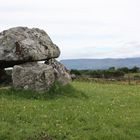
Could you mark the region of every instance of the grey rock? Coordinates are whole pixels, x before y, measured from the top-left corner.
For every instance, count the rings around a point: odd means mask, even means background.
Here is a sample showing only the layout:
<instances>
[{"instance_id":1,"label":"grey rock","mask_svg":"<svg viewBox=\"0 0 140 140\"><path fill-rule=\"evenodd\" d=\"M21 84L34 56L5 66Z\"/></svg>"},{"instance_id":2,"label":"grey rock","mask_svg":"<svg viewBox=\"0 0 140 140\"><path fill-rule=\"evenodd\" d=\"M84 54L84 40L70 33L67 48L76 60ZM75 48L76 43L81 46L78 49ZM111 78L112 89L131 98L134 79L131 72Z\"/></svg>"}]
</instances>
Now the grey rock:
<instances>
[{"instance_id":1,"label":"grey rock","mask_svg":"<svg viewBox=\"0 0 140 140\"><path fill-rule=\"evenodd\" d=\"M34 62L27 63L19 65L15 65L13 68L12 74L13 86L16 88L21 89L25 89L37 91L45 91L49 89L54 83L56 81L60 82L61 84L65 85L69 83L70 83L71 79L70 75L66 68L60 63L56 60L55 59L51 59L47 61L46 60L45 64Z\"/></svg>"},{"instance_id":2,"label":"grey rock","mask_svg":"<svg viewBox=\"0 0 140 140\"><path fill-rule=\"evenodd\" d=\"M47 61L45 61L45 65L46 64L53 67L55 77L56 81L57 81L61 83L64 85L65 85L71 82L71 77L68 70L67 70L65 66L56 60L55 59L51 59Z\"/></svg>"},{"instance_id":3,"label":"grey rock","mask_svg":"<svg viewBox=\"0 0 140 140\"><path fill-rule=\"evenodd\" d=\"M76 75L75 74L71 74L71 78L72 80L76 79Z\"/></svg>"},{"instance_id":4,"label":"grey rock","mask_svg":"<svg viewBox=\"0 0 140 140\"><path fill-rule=\"evenodd\" d=\"M16 27L8 30L6 30L0 33L0 68L12 67L12 66L20 64L27 62L38 61L43 60L47 60L51 58L55 58L59 57L60 53L60 51L58 47L54 44L46 32L37 28L32 28L32 29L25 27Z\"/></svg>"},{"instance_id":5,"label":"grey rock","mask_svg":"<svg viewBox=\"0 0 140 140\"><path fill-rule=\"evenodd\" d=\"M15 65L13 68L12 77L13 82L13 86L18 89L22 89L38 91L44 91L49 89L53 84L55 80L54 71L52 66L48 65L35 63L36 62L30 62L32 63L27 63L19 65Z\"/></svg>"}]
</instances>

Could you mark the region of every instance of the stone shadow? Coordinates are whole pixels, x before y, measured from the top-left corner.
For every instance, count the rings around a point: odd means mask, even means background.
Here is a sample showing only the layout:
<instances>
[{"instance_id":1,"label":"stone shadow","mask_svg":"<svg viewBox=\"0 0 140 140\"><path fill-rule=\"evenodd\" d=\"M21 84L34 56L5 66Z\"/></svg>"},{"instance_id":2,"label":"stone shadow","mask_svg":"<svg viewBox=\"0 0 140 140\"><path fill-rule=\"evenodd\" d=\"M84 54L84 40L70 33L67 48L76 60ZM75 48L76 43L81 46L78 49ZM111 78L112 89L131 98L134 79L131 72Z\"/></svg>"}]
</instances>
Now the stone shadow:
<instances>
[{"instance_id":1,"label":"stone shadow","mask_svg":"<svg viewBox=\"0 0 140 140\"><path fill-rule=\"evenodd\" d=\"M75 88L70 84L68 84L64 86L57 82L55 82L51 88L47 91L43 92L39 92L28 90L24 90L11 88L7 89L0 89L0 96L1 96L5 97L4 96L8 97L7 96L12 99L22 99L39 100L47 100L60 98L64 97L77 98L88 99L88 97L85 93L80 90L78 90Z\"/></svg>"}]
</instances>

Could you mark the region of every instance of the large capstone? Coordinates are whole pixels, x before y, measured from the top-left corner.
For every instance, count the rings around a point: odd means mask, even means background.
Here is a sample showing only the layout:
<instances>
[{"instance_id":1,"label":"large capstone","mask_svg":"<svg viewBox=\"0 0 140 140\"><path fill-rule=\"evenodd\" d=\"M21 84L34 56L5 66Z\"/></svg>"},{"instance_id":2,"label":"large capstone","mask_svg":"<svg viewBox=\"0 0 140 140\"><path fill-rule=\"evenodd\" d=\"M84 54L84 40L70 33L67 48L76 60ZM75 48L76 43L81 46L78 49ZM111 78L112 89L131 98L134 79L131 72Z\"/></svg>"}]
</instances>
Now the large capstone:
<instances>
[{"instance_id":1,"label":"large capstone","mask_svg":"<svg viewBox=\"0 0 140 140\"><path fill-rule=\"evenodd\" d=\"M53 67L45 64L40 64L33 62L29 63L19 65L15 65L13 69L12 77L13 81L13 86L18 89L22 89L38 91L44 91L49 89L53 84L55 80L54 72Z\"/></svg>"},{"instance_id":2,"label":"large capstone","mask_svg":"<svg viewBox=\"0 0 140 140\"><path fill-rule=\"evenodd\" d=\"M0 33L0 68L4 68L11 67L15 65L22 64L22 63L35 61L48 60L52 58L56 58L59 57L60 53L60 51L58 47L54 44L46 32L37 28L32 28L32 29L25 27L16 27L8 30L6 30Z\"/></svg>"}]
</instances>

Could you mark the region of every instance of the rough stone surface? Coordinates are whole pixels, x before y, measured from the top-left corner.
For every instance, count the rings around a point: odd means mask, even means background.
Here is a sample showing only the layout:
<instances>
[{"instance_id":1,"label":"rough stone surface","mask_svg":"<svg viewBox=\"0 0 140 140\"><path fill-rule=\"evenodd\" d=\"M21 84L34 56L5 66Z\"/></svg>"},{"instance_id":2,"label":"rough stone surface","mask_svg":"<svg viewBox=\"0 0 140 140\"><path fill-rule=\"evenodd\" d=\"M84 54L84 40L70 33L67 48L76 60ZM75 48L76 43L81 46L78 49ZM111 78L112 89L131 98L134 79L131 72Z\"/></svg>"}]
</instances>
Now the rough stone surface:
<instances>
[{"instance_id":1,"label":"rough stone surface","mask_svg":"<svg viewBox=\"0 0 140 140\"><path fill-rule=\"evenodd\" d=\"M57 81L64 85L68 84L71 80L70 74L69 73L63 65L56 60L54 59L50 59L50 60L45 62L45 64L38 63L34 62L27 63L19 65L16 65L14 66L12 74L13 84L14 87L20 89L26 89L38 91L43 91L47 90L52 86L55 81Z\"/></svg>"},{"instance_id":2,"label":"rough stone surface","mask_svg":"<svg viewBox=\"0 0 140 140\"><path fill-rule=\"evenodd\" d=\"M71 82L71 77L68 70L65 68L65 66L56 60L55 59L51 59L47 61L45 61L45 65L46 64L53 67L55 77L56 81L57 81L63 84L64 85L65 85Z\"/></svg>"},{"instance_id":3,"label":"rough stone surface","mask_svg":"<svg viewBox=\"0 0 140 140\"><path fill-rule=\"evenodd\" d=\"M45 91L49 89L54 83L56 80L64 85L67 84L71 81L71 77L68 70L65 67L65 66L58 62L55 58L59 57L60 53L59 49L52 41L45 31L41 30L37 28L32 28L32 29L25 27L17 27L6 30L0 33L0 82L3 81L7 80L8 78L4 69L5 68L9 67L13 67L12 74L13 87L20 89L25 89L37 91ZM40 61L45 61L45 63L43 64L37 62Z\"/></svg>"},{"instance_id":4,"label":"rough stone surface","mask_svg":"<svg viewBox=\"0 0 140 140\"><path fill-rule=\"evenodd\" d=\"M38 61L43 60L47 60L51 58L55 58L59 57L60 53L60 51L58 47L52 42L50 38L45 31L35 28L30 29L26 27L16 27L8 30L6 30L0 33L0 68L12 67L12 66L20 64L27 62Z\"/></svg>"},{"instance_id":5,"label":"rough stone surface","mask_svg":"<svg viewBox=\"0 0 140 140\"><path fill-rule=\"evenodd\" d=\"M19 65L15 65L13 69L12 77L13 81L13 86L16 88L21 89L25 89L37 91L44 91L49 89L49 87L51 87L55 80L54 71L52 66L44 64L40 64L33 62L29 63L27 63Z\"/></svg>"}]
</instances>

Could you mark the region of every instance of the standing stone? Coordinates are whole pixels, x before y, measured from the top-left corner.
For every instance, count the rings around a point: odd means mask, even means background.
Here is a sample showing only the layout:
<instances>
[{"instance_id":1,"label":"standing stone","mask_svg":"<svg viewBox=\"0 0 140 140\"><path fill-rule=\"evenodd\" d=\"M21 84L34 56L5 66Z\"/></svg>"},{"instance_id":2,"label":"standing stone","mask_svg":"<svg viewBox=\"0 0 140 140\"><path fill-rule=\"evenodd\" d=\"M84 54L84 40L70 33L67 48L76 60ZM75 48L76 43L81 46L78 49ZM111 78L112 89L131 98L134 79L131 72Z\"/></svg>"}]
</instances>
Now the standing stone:
<instances>
[{"instance_id":1,"label":"standing stone","mask_svg":"<svg viewBox=\"0 0 140 140\"><path fill-rule=\"evenodd\" d=\"M47 61L45 61L45 65L46 64L53 67L54 71L55 78L56 80L57 81L63 84L64 85L65 85L71 82L71 77L68 70L65 68L65 66L56 60L55 59L51 59Z\"/></svg>"},{"instance_id":2,"label":"standing stone","mask_svg":"<svg viewBox=\"0 0 140 140\"><path fill-rule=\"evenodd\" d=\"M59 57L60 53L60 51L58 47L54 44L46 32L37 28L32 28L32 29L25 27L16 27L8 30L6 30L0 33L0 68L12 67L12 66L28 62L36 61L47 60L51 58L55 58Z\"/></svg>"},{"instance_id":3,"label":"standing stone","mask_svg":"<svg viewBox=\"0 0 140 140\"><path fill-rule=\"evenodd\" d=\"M37 91L43 91L47 90L51 87L55 80L54 72L53 67L48 65L35 63L36 62L30 62L32 63L27 63L19 65L15 65L13 69L12 77L13 81L13 85L15 88L22 89L27 89Z\"/></svg>"},{"instance_id":4,"label":"standing stone","mask_svg":"<svg viewBox=\"0 0 140 140\"><path fill-rule=\"evenodd\" d=\"M50 60L45 62L45 64L38 63L34 62L27 63L19 65L15 65L13 69L12 76L13 81L13 85L15 88L22 89L27 89L37 91L43 91L47 90L53 85L55 81L57 81L64 85L68 84L71 80L70 74L68 72L64 66L60 63L54 59L52 59Z\"/></svg>"}]
</instances>

